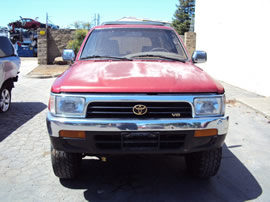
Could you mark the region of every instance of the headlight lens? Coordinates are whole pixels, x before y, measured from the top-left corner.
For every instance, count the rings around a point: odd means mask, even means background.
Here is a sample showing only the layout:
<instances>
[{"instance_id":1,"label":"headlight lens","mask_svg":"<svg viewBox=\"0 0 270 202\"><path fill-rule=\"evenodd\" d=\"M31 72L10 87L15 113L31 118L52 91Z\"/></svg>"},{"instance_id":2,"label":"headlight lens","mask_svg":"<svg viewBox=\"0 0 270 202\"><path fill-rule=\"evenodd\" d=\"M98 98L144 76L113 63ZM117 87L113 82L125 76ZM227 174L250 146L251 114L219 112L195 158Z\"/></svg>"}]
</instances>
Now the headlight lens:
<instances>
[{"instance_id":1,"label":"headlight lens","mask_svg":"<svg viewBox=\"0 0 270 202\"><path fill-rule=\"evenodd\" d=\"M224 104L225 100L224 97L215 97L213 98L195 98L194 100L195 114L198 115L222 115L224 114L225 102Z\"/></svg>"},{"instance_id":2,"label":"headlight lens","mask_svg":"<svg viewBox=\"0 0 270 202\"><path fill-rule=\"evenodd\" d=\"M65 96L56 96L56 114L67 116L71 115L72 116L82 116L84 111L85 99L81 97Z\"/></svg>"},{"instance_id":3,"label":"headlight lens","mask_svg":"<svg viewBox=\"0 0 270 202\"><path fill-rule=\"evenodd\" d=\"M49 111L53 114L55 114L55 96L53 95L51 95L49 99L49 102L48 107Z\"/></svg>"}]
</instances>

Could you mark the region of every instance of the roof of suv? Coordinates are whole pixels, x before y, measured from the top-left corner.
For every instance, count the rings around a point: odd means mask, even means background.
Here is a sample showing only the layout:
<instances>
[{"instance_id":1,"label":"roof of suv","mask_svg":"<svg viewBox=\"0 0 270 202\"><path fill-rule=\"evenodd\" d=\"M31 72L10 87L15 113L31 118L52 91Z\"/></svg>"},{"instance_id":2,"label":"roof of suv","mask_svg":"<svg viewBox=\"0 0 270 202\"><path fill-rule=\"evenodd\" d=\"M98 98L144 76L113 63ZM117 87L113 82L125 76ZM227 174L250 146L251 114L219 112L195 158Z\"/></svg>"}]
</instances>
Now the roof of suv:
<instances>
[{"instance_id":1,"label":"roof of suv","mask_svg":"<svg viewBox=\"0 0 270 202\"><path fill-rule=\"evenodd\" d=\"M108 21L110 22L105 22L101 24L104 25L148 25L163 26L168 26L168 23L157 22L145 21Z\"/></svg>"},{"instance_id":2,"label":"roof of suv","mask_svg":"<svg viewBox=\"0 0 270 202\"><path fill-rule=\"evenodd\" d=\"M156 22L140 21L111 21L109 22L105 22L98 26L94 27L93 28L93 29L112 28L151 28L168 29L173 29L169 24L160 22Z\"/></svg>"}]
</instances>

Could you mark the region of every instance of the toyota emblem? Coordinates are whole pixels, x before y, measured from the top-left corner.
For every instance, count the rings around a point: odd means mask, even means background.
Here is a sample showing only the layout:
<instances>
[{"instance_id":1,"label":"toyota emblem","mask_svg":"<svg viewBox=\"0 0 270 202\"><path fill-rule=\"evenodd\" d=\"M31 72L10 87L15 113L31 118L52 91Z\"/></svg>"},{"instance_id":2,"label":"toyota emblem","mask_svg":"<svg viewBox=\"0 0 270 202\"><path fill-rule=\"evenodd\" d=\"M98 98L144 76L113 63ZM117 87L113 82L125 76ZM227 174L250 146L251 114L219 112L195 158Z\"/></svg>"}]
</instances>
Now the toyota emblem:
<instances>
[{"instance_id":1,"label":"toyota emblem","mask_svg":"<svg viewBox=\"0 0 270 202\"><path fill-rule=\"evenodd\" d=\"M145 105L139 104L137 106L136 104L133 108L133 112L134 114L139 116L144 115L147 113L147 107Z\"/></svg>"}]
</instances>

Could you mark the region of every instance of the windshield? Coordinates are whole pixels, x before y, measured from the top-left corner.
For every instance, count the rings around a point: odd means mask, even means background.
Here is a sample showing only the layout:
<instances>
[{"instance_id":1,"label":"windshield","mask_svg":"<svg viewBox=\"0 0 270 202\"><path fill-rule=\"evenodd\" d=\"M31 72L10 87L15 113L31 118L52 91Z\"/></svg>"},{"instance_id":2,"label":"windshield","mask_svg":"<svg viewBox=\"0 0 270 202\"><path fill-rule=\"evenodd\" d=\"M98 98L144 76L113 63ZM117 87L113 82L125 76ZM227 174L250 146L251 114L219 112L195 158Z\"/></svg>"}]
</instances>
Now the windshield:
<instances>
[{"instance_id":1,"label":"windshield","mask_svg":"<svg viewBox=\"0 0 270 202\"><path fill-rule=\"evenodd\" d=\"M149 58L166 56L162 59L167 59L171 57L175 59L176 58L180 60L186 60L188 59L179 40L174 31L170 30L161 29L145 28L110 28L106 29L97 29L92 32L87 41L82 52L80 59L101 58L101 56L106 56L122 58Z\"/></svg>"}]
</instances>

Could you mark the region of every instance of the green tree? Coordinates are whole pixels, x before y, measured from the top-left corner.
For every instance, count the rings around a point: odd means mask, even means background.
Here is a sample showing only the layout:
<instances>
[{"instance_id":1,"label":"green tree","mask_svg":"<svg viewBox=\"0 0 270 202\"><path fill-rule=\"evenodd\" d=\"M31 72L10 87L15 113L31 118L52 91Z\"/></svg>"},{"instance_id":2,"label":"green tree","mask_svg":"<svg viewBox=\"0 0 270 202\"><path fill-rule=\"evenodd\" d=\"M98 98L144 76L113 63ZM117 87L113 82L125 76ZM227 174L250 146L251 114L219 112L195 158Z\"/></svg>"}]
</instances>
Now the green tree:
<instances>
[{"instance_id":1,"label":"green tree","mask_svg":"<svg viewBox=\"0 0 270 202\"><path fill-rule=\"evenodd\" d=\"M91 27L91 23L90 22L76 21L70 25L76 29L73 39L68 42L67 47L69 49L73 49L76 54L77 54L84 39Z\"/></svg>"},{"instance_id":2,"label":"green tree","mask_svg":"<svg viewBox=\"0 0 270 202\"><path fill-rule=\"evenodd\" d=\"M177 9L175 12L173 20L172 25L179 34L182 35L186 32L190 31L191 27L193 29L194 24L195 8L195 0L179 0L179 5L176 5Z\"/></svg>"},{"instance_id":3,"label":"green tree","mask_svg":"<svg viewBox=\"0 0 270 202\"><path fill-rule=\"evenodd\" d=\"M78 29L75 31L74 38L74 39L68 42L67 47L69 49L73 49L76 54L77 54L84 39L88 32L88 30L86 29Z\"/></svg>"},{"instance_id":4,"label":"green tree","mask_svg":"<svg viewBox=\"0 0 270 202\"><path fill-rule=\"evenodd\" d=\"M74 27L76 29L85 29L90 30L91 26L91 23L90 22L76 21L72 24L71 23L71 27Z\"/></svg>"}]
</instances>

